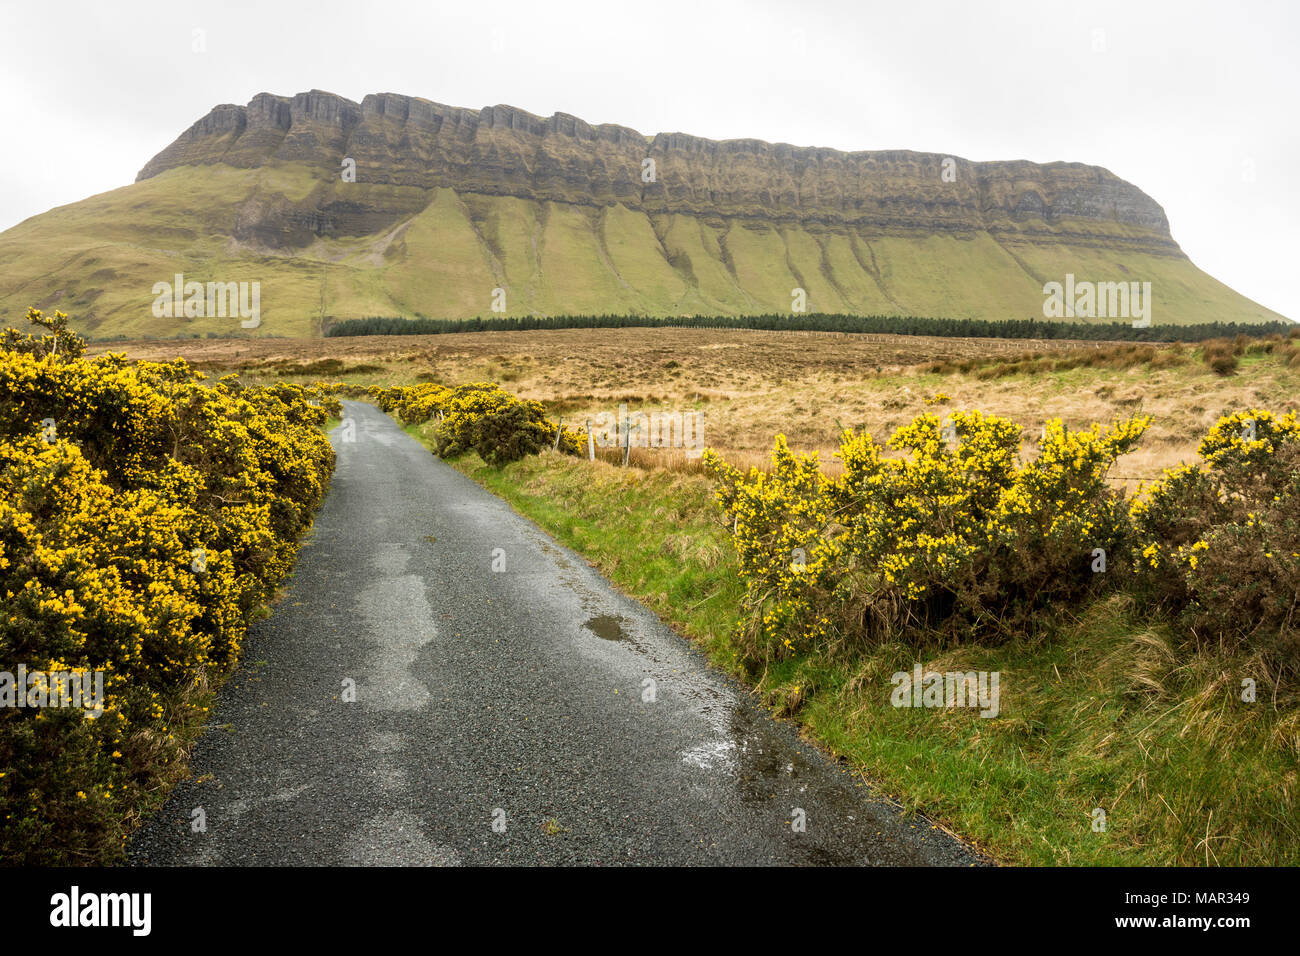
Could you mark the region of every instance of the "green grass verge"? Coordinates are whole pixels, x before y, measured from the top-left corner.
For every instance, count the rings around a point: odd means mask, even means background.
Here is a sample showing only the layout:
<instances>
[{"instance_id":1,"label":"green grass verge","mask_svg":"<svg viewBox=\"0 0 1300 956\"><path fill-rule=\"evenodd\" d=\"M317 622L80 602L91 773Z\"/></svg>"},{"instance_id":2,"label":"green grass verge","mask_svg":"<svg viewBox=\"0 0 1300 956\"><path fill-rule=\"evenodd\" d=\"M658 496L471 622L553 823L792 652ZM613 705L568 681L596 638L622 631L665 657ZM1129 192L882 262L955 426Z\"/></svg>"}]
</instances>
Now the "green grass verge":
<instances>
[{"instance_id":1,"label":"green grass verge","mask_svg":"<svg viewBox=\"0 0 1300 956\"><path fill-rule=\"evenodd\" d=\"M617 468L545 454L496 470L471 455L452 463L600 569L612 582L703 647L716 666L748 680L777 715L794 716L813 740L849 760L881 791L953 829L1002 862L1043 865L1300 864L1297 767L1300 754L1300 718L1262 701L1248 705L1239 699L1240 679L1250 676L1248 661L1179 650L1170 631L1140 621L1122 596L1098 602L1041 636L995 647L919 648L895 643L838 656L808 655L763 673L749 673L730 639L744 594L728 532L719 522L708 480L696 475ZM892 674L920 662L927 671L981 670L1001 673L1001 714L985 720L972 710L894 708L889 702ZM1105 831L1093 830L1098 807L1106 812ZM424 427L407 429L424 440Z\"/></svg>"}]
</instances>

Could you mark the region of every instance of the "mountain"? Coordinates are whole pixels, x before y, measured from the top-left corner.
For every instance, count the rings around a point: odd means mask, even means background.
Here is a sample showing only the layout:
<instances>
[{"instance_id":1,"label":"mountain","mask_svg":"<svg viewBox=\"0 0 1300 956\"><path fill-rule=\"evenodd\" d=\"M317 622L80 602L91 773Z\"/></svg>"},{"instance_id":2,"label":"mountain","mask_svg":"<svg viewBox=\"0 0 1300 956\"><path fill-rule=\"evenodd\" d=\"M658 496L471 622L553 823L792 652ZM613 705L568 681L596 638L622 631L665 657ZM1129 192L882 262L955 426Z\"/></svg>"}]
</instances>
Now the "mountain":
<instances>
[{"instance_id":1,"label":"mountain","mask_svg":"<svg viewBox=\"0 0 1300 956\"><path fill-rule=\"evenodd\" d=\"M370 94L360 103L314 90L290 98L262 92L246 106L218 105L143 167L135 183L31 218L0 235L0 312L12 318L31 305L68 312L80 328L100 337L239 332L238 318L155 316L155 284L184 281L260 283L260 323L251 334L312 335L334 319L379 315L453 317L504 314L751 314L791 311L793 289L806 290L808 311L991 318L1042 318L1048 282L1150 283L1152 322L1267 321L1281 318L1197 269L1172 238L1164 211L1150 196L1102 168L1073 163L981 162L912 151L850 152L747 140L713 141L678 133L644 134L559 113L545 119L504 105L471 111L395 94Z\"/></svg>"}]
</instances>

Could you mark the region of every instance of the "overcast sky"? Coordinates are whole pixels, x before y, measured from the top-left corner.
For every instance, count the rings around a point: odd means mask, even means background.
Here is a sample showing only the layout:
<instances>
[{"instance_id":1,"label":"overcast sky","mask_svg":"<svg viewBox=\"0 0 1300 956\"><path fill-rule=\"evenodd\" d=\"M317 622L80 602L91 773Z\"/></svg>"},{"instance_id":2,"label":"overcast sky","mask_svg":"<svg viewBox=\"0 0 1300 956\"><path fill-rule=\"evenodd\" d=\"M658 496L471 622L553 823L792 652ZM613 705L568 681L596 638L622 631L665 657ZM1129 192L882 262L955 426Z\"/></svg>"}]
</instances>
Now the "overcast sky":
<instances>
[{"instance_id":1,"label":"overcast sky","mask_svg":"<svg viewBox=\"0 0 1300 956\"><path fill-rule=\"evenodd\" d=\"M1197 265L1247 296L1300 320L1296 230L1300 208L1295 162L1300 156L1300 2L943 2L939 0L699 0L399 2L60 2L0 1L0 230L47 209L130 183L144 163L217 103L246 103L259 91L290 94L319 87L359 101L368 92L398 92L465 108L507 103L544 116L559 111L652 133L674 130L717 139L744 137L849 150L905 148L984 160L1076 161L1100 165L1142 188L1165 208L1174 237Z\"/></svg>"}]
</instances>

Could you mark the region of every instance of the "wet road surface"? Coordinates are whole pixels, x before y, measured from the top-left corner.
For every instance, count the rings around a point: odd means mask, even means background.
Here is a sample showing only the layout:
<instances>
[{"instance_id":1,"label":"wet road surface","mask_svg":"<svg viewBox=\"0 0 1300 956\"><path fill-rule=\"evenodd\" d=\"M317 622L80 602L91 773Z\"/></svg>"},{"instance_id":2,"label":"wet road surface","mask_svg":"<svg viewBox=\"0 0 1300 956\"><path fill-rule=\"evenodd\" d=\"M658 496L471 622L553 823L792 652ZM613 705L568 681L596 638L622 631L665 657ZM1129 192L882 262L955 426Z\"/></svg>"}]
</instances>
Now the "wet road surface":
<instances>
[{"instance_id":1,"label":"wet road surface","mask_svg":"<svg viewBox=\"0 0 1300 956\"><path fill-rule=\"evenodd\" d=\"M919 817L904 817L849 773L762 711L739 685L707 667L702 654L503 502L437 459L368 403L346 402L355 440L334 429L338 469L283 599L246 640L242 664L222 692L192 759L193 774L130 842L131 862L162 865L793 864L972 864L981 858Z\"/></svg>"}]
</instances>

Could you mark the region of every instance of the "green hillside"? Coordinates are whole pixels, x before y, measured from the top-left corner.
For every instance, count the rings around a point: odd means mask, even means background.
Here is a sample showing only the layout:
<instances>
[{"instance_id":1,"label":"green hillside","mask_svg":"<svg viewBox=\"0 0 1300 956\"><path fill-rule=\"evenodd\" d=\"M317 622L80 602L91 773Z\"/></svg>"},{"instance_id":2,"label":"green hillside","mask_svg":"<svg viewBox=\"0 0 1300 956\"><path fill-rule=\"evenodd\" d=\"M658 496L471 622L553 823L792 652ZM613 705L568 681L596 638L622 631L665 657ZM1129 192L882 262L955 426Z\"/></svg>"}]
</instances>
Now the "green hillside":
<instances>
[{"instance_id":1,"label":"green hillside","mask_svg":"<svg viewBox=\"0 0 1300 956\"><path fill-rule=\"evenodd\" d=\"M318 336L324 321L370 316L474 317L494 314L494 290L504 289L504 315L619 313L668 315L788 313L795 287L807 290L809 312L924 315L993 319L1043 317L1043 285L1048 281L1151 282L1153 323L1254 322L1281 318L1197 269L1169 238L1161 210L1135 188L1094 167L970 164L975 185L933 210L926 197L939 189L917 170L918 154L839 154L824 150L789 157L725 143L713 146L735 152L735 166L772 179L755 197L720 174L722 158L699 159L699 141L619 145L631 158L653 148L664 150L662 196L617 189L605 138L627 143L597 127L592 141L570 141L553 132L480 124L463 164L427 176L392 172L416 149L413 138L398 139L388 114L350 120L352 142L327 142L328 122L305 105L278 141L239 153L235 146L254 142L251 113L233 133L199 124L151 163L137 183L52 210L0 234L0 310L13 317L29 307L64 310L89 335L144 337L241 332L238 317L155 318L153 286L182 273L188 282L260 282L262 323L248 335ZM359 182L341 182L334 156L360 153ZM858 162L879 179L833 166L826 157ZM503 145L523 143L513 166L499 165ZM356 140L368 121L387 138ZM527 167L531 185L516 177L516 165ZM1055 203L1037 218L1024 209ZM367 159L362 148L388 152ZM429 170L440 161L429 146Z\"/></svg>"}]
</instances>

